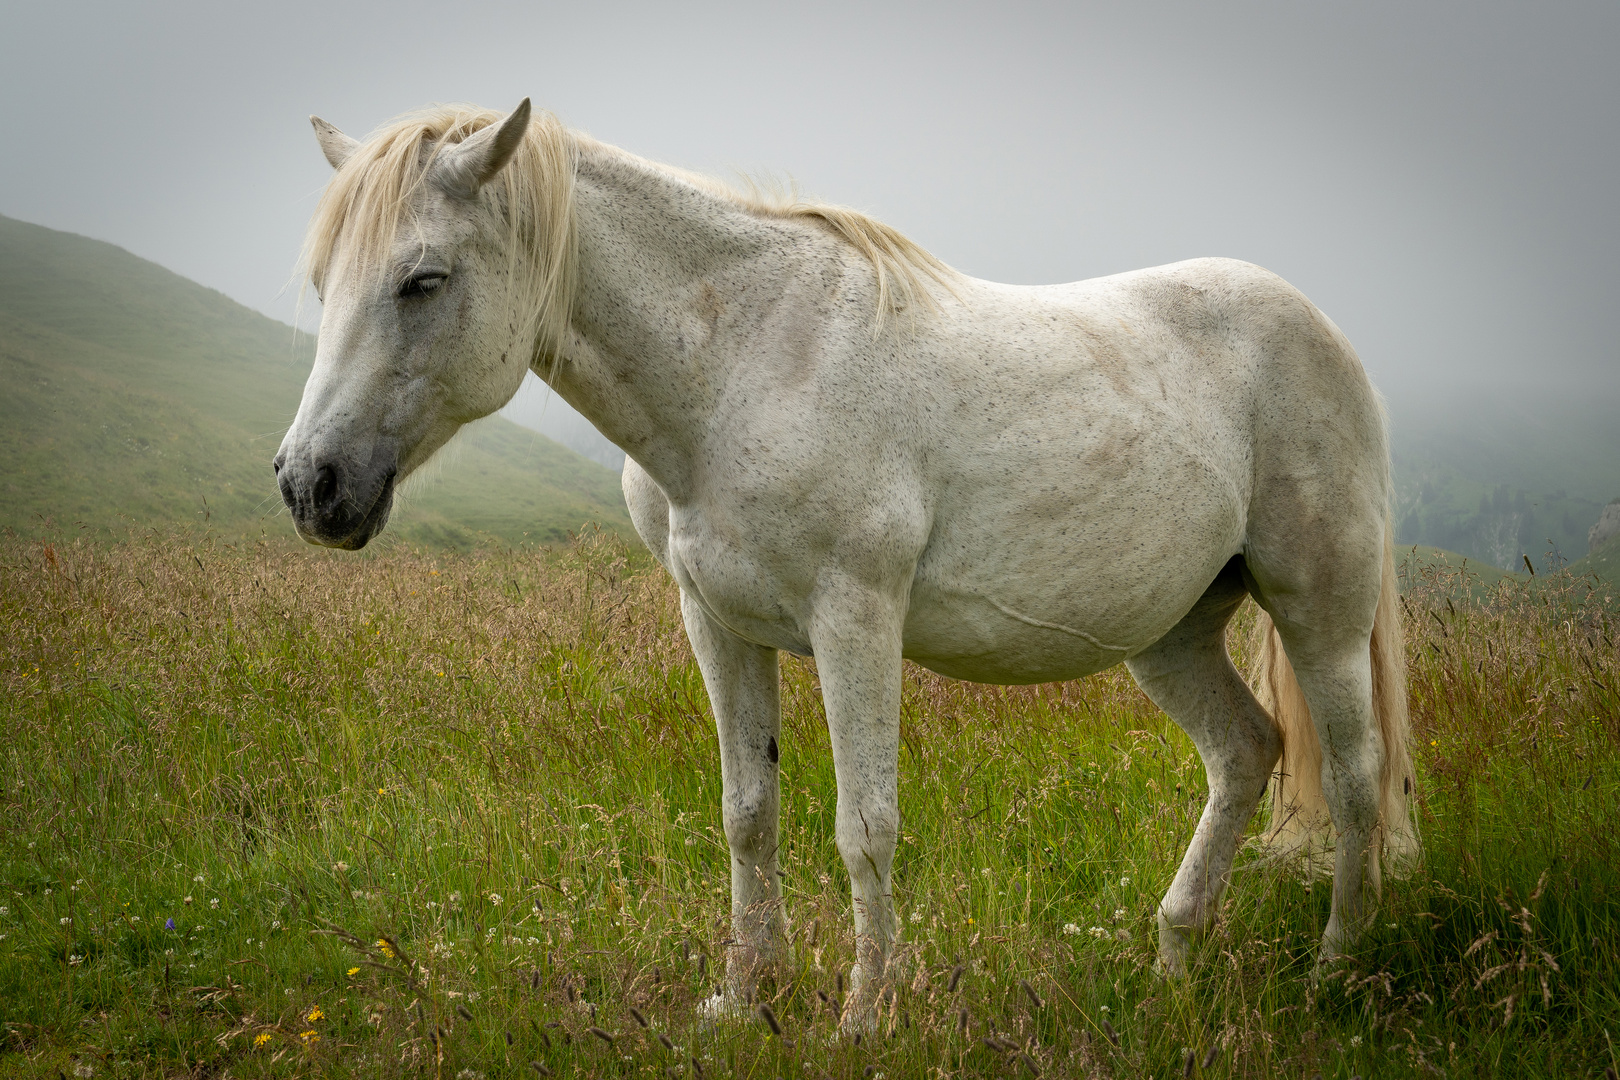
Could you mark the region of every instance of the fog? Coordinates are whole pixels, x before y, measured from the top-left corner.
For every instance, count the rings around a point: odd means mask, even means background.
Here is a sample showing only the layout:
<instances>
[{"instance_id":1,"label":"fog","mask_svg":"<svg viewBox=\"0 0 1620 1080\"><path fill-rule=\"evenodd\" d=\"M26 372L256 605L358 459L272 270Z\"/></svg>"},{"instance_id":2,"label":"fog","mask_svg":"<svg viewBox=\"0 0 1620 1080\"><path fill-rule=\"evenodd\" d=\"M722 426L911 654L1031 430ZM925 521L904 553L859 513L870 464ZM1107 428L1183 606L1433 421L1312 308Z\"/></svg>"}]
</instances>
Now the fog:
<instances>
[{"instance_id":1,"label":"fog","mask_svg":"<svg viewBox=\"0 0 1620 1080\"><path fill-rule=\"evenodd\" d=\"M0 47L0 213L114 242L281 319L299 318L293 270L305 221L328 174L305 117L316 112L357 136L397 113L431 101L464 100L507 109L525 96L599 138L690 169L789 177L811 194L869 210L973 276L1027 283L1069 280L1210 254L1257 261L1297 284L1347 332L1401 420L1488 399L1510 412L1620 399L1617 352L1620 5L1387 4L880 5L295 4L8 4Z\"/></svg>"}]
</instances>

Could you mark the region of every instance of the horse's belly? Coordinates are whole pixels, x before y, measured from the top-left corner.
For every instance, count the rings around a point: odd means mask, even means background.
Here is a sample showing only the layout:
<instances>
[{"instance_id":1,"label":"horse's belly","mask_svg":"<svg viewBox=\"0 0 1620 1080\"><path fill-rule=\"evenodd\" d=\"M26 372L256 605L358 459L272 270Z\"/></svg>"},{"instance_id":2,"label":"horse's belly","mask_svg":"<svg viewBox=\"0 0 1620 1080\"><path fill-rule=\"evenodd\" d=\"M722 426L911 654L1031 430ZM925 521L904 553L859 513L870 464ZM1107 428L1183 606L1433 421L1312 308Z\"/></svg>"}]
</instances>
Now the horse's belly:
<instances>
[{"instance_id":1,"label":"horse's belly","mask_svg":"<svg viewBox=\"0 0 1620 1080\"><path fill-rule=\"evenodd\" d=\"M1006 602L983 594L966 594L958 591L938 592L924 588L914 591L906 625L903 655L920 665L953 678L996 684L1026 684L1078 678L1112 667L1162 634L1156 626L1141 628L1121 641L1108 640L1080 625L1087 621L1084 612L1025 612Z\"/></svg>"}]
</instances>

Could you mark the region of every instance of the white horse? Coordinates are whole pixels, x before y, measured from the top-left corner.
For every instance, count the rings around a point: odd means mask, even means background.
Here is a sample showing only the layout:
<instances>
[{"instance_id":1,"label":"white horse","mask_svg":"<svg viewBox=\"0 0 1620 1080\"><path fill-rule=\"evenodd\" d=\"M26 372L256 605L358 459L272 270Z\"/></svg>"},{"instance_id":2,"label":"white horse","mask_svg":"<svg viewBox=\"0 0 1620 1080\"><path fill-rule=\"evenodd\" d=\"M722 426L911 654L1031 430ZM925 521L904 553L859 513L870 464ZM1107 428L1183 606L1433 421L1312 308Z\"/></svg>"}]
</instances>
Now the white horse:
<instances>
[{"instance_id":1,"label":"white horse","mask_svg":"<svg viewBox=\"0 0 1620 1080\"><path fill-rule=\"evenodd\" d=\"M1240 839L1281 756L1270 839L1279 843L1320 836L1330 814L1335 886L1320 957L1340 955L1372 915L1381 855L1414 855L1401 641L1389 529L1390 478L1383 412L1354 352L1339 330L1296 289L1255 265L1210 258L1061 286L1015 287L959 276L891 229L846 208L753 196L636 157L569 130L525 102L509 116L448 106L405 117L361 143L312 118L334 176L313 221L305 256L324 308L315 367L274 465L298 530L310 542L358 549L385 525L394 486L467 423L502 407L531 368L627 453L623 487L636 528L674 578L719 729L735 942L728 961L729 992L746 997L761 966L788 959L790 946L778 875L778 650L816 657L839 786L835 838L851 879L858 947L848 1024L868 1018L898 933L889 880L900 820L897 774L902 658L956 678L1007 684L1072 679L1124 662L1145 693L1192 737L1207 770L1209 800L1157 916L1163 968L1183 972L1191 943L1212 926ZM1224 627L1246 595L1273 620L1262 680L1279 715L1267 715L1228 660Z\"/></svg>"}]
</instances>

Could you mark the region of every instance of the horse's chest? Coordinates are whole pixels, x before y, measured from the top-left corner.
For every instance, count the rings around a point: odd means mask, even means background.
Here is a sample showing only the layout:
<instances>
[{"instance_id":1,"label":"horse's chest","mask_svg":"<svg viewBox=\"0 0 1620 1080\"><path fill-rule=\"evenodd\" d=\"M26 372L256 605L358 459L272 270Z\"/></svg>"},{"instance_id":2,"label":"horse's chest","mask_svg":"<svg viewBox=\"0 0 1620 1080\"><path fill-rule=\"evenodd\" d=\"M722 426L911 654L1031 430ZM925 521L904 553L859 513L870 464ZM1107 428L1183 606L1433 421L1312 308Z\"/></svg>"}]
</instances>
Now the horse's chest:
<instances>
[{"instance_id":1,"label":"horse's chest","mask_svg":"<svg viewBox=\"0 0 1620 1080\"><path fill-rule=\"evenodd\" d=\"M679 585L711 618L746 640L807 656L811 652L806 617L809 582L805 570L808 552L796 551L791 544L747 544L701 520L677 520L671 520L669 568Z\"/></svg>"}]
</instances>

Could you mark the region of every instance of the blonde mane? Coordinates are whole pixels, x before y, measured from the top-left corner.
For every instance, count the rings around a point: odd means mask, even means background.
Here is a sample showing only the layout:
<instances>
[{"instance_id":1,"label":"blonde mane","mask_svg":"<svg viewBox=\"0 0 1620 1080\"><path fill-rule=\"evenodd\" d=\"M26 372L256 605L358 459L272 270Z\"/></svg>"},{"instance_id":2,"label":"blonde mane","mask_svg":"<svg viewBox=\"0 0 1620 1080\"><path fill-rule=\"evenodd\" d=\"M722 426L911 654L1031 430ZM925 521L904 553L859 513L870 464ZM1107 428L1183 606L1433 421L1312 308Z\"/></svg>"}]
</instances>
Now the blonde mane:
<instances>
[{"instance_id":1,"label":"blonde mane","mask_svg":"<svg viewBox=\"0 0 1620 1080\"><path fill-rule=\"evenodd\" d=\"M306 277L319 289L336 261L357 272L385 264L418 190L442 151L504 118L505 114L466 105L444 105L406 114L373 133L335 173L320 200L306 236L301 263ZM512 162L479 195L510 223L508 240L510 303L542 355L556 355L566 341L578 274L573 188L581 147L604 145L566 128L549 112L536 110ZM928 279L950 288L956 272L903 234L859 211L753 185L743 192L716 179L649 162L651 166L764 219L811 222L831 230L872 264L877 280L877 330L888 315L916 304L932 309L937 306L926 284Z\"/></svg>"}]
</instances>

